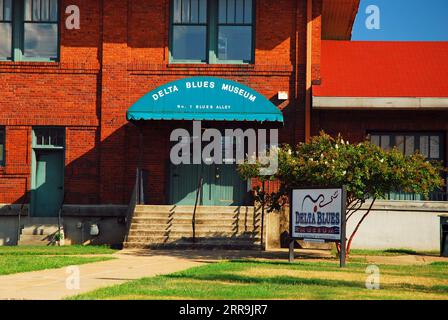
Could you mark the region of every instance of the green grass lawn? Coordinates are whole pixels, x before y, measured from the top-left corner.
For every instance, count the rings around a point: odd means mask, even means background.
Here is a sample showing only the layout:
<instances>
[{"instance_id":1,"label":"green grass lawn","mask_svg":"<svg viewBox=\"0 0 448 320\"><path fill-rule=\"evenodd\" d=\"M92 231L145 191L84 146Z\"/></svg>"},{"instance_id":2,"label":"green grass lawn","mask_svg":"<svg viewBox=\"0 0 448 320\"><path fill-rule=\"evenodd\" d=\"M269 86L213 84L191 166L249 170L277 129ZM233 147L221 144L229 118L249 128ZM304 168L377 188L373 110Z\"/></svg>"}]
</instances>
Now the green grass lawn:
<instances>
[{"instance_id":1,"label":"green grass lawn","mask_svg":"<svg viewBox=\"0 0 448 320\"><path fill-rule=\"evenodd\" d=\"M40 247L24 246L22 247L0 247L0 275L5 275L17 273L49 269L53 269L71 265L77 265L114 259L110 255L116 251L104 246L84 246L50 247ZM93 255L88 257L82 255Z\"/></svg>"},{"instance_id":2,"label":"green grass lawn","mask_svg":"<svg viewBox=\"0 0 448 320\"><path fill-rule=\"evenodd\" d=\"M0 256L5 255L11 256L12 255L85 255L108 254L112 254L118 250L111 249L109 246L90 246L74 245L72 246L7 246L0 246Z\"/></svg>"},{"instance_id":3,"label":"green grass lawn","mask_svg":"<svg viewBox=\"0 0 448 320\"><path fill-rule=\"evenodd\" d=\"M378 250L357 249L353 249L349 252L351 256L363 255L368 256L390 256L411 255L420 255L439 256L441 252L437 251L417 251L409 249L398 249L390 248L392 249ZM331 251L335 254L336 254L336 250Z\"/></svg>"},{"instance_id":4,"label":"green grass lawn","mask_svg":"<svg viewBox=\"0 0 448 320\"><path fill-rule=\"evenodd\" d=\"M316 262L306 261L290 264L283 262L275 262L247 260L240 260L211 264L168 275L142 279L76 296L71 299L226 299L230 300L235 299L448 299L448 262L438 262L427 265L402 266L380 265L380 290L367 290L365 284L367 276L366 271L367 263L352 262L344 269L340 269L335 261L329 262Z\"/></svg>"}]
</instances>

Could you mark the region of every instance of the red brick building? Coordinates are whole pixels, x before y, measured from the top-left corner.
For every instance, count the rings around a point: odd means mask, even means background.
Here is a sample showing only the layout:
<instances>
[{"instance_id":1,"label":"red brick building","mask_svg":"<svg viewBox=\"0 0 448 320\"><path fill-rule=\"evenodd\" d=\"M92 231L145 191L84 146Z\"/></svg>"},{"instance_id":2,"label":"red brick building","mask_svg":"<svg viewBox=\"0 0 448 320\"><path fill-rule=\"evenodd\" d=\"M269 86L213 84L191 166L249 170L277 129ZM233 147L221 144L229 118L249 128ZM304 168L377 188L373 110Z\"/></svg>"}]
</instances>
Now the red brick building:
<instances>
[{"instance_id":1,"label":"red brick building","mask_svg":"<svg viewBox=\"0 0 448 320\"><path fill-rule=\"evenodd\" d=\"M212 77L234 81L262 95L283 113L284 122L280 130L280 142L295 143L306 140L320 129L333 133L341 132L351 140L361 140L369 133L383 135L391 131L438 131L441 146L446 141L447 111L442 106L435 111L387 111L389 121L385 121L381 111L359 111L320 106L312 110L312 104L319 96L363 96L364 92L355 86L349 86L353 91L339 91L347 78L340 81L337 77L344 74L336 66L349 65L354 60L348 59L344 47L338 50L339 42L324 42L325 39L349 40L360 0L183 0L111 0L105 1L89 0L61 1L2 0L0 10L0 41L0 202L4 204L0 214L13 217L22 203L29 205L28 215L32 217L55 216L63 197L67 216L103 217L118 208L117 217L123 216L131 197L135 182L135 171L139 165L148 172L145 188L148 192L147 205L169 205L178 203L173 197L176 173L170 163L170 134L174 128L191 128L191 121L152 120L139 125L126 120L126 111L137 101L149 92L177 80L195 76ZM226 121L205 121L205 126L228 127L269 127L271 124L233 123ZM66 19L76 13L70 5L78 6L80 15L80 29L66 27ZM447 93L446 87L437 83L438 93ZM387 55L389 49L383 45L381 54ZM388 92L377 91L379 97ZM422 80L426 88L432 87ZM287 97L280 98L282 91Z\"/></svg>"},{"instance_id":2,"label":"red brick building","mask_svg":"<svg viewBox=\"0 0 448 320\"><path fill-rule=\"evenodd\" d=\"M279 1L274 6L268 1L254 1L253 63L240 64L182 63L170 63L170 1L89 1L61 2L59 8L59 54L56 61L40 62L26 61L0 61L1 104L0 123L5 132L5 153L0 173L0 203L21 203L30 191L32 163L32 127L53 126L63 128L65 135L65 160L64 187L67 192L66 202L74 204L129 203L138 139L125 117L127 109L143 95L159 86L176 79L194 75L207 75L226 78L241 82L271 98L277 95L278 91L287 91L290 99L278 103L278 107L288 114L284 132L284 139L304 140L304 118L307 10L305 1ZM162 159L166 160L168 155L165 141L152 141L153 147L144 151L154 156L145 159L148 168L154 175L150 186L156 195L151 201L155 203L165 203L163 176L165 169ZM313 11L314 77L319 78L322 1L314 1ZM72 4L79 6L81 17L80 30L67 30L64 26L66 17L65 8ZM150 126L145 134L152 135L151 130L162 130L157 126ZM162 128L170 124L159 124ZM347 15L347 21L354 18Z\"/></svg>"}]
</instances>

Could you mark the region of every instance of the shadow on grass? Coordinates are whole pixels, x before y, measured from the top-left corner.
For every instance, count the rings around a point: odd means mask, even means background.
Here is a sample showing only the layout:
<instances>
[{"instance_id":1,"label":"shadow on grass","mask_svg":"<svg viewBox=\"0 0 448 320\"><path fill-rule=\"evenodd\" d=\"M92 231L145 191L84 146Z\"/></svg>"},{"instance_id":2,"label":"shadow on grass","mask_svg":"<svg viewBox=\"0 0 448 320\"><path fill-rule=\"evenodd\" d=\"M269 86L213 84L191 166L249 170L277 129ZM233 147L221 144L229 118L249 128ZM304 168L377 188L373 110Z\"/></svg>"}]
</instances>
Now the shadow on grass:
<instances>
[{"instance_id":1,"label":"shadow on grass","mask_svg":"<svg viewBox=\"0 0 448 320\"><path fill-rule=\"evenodd\" d=\"M342 286L356 288L363 288L364 284L363 282L355 281L335 280L321 279L305 278L284 276L272 277L264 277L262 278L223 273L225 274L204 274L200 275L186 274L173 274L164 276L165 278L172 279L194 280L207 281L219 281L252 284L261 284L290 285L301 285L324 286L333 287L338 286Z\"/></svg>"},{"instance_id":2,"label":"shadow on grass","mask_svg":"<svg viewBox=\"0 0 448 320\"><path fill-rule=\"evenodd\" d=\"M321 286L334 288L339 287L365 289L365 281L359 281L340 280L330 279L308 278L289 276L261 276L257 277L253 276L248 276L232 273L240 271L247 270L248 267L255 266L259 267L263 265L285 266L292 267L292 266L303 267L311 266L304 263L296 263L292 265L285 262L259 261L246 260L228 261L225 266L217 264L205 267L199 267L181 272L163 276L162 277L166 279L206 281L226 282L242 284L263 284L305 286ZM381 284L381 289L388 290L405 290L429 293L448 293L448 286L444 285L438 285L430 286L402 283L394 284ZM346 269L340 269L327 263L327 267L333 267L333 270L322 270L325 271L349 271ZM350 270L350 272L355 271L357 274L359 270Z\"/></svg>"}]
</instances>

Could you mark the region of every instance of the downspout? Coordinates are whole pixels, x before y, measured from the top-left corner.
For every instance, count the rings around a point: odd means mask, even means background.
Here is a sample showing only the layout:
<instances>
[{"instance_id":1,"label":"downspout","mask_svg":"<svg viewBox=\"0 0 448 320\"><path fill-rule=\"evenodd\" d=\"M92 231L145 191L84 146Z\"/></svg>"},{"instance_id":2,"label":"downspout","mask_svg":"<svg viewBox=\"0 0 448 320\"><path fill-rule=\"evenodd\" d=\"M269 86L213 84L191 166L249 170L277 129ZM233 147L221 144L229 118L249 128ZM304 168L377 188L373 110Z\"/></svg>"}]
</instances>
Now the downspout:
<instances>
[{"instance_id":1,"label":"downspout","mask_svg":"<svg viewBox=\"0 0 448 320\"><path fill-rule=\"evenodd\" d=\"M312 76L312 47L313 25L313 20L312 16L313 12L313 0L307 0L307 17L306 56L306 89L305 112L305 142L309 142L311 137L311 98Z\"/></svg>"}]
</instances>

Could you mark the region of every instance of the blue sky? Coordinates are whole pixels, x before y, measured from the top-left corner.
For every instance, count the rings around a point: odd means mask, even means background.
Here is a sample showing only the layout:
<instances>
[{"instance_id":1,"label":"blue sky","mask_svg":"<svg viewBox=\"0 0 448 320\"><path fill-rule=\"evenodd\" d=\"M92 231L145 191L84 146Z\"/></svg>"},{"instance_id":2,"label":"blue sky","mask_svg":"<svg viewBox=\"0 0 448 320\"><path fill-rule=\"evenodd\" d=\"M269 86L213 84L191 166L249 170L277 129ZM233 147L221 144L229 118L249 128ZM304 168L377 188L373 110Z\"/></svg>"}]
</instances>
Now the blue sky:
<instances>
[{"instance_id":1,"label":"blue sky","mask_svg":"<svg viewBox=\"0 0 448 320\"><path fill-rule=\"evenodd\" d=\"M361 0L359 11L355 22L352 40L387 41L448 41L448 0ZM380 30L368 30L365 24L367 18L366 9L370 5L376 5L380 10Z\"/></svg>"}]
</instances>

